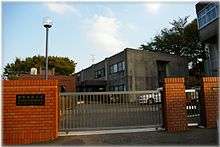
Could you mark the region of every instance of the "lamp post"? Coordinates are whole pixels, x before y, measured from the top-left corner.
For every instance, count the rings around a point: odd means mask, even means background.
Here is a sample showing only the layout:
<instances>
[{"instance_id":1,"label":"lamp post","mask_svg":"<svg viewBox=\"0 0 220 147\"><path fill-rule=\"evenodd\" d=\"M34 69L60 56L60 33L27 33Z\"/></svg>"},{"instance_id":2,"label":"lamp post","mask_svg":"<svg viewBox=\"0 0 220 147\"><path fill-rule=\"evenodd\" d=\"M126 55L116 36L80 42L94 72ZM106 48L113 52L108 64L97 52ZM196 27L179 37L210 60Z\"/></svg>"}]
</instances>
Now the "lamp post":
<instances>
[{"instance_id":1,"label":"lamp post","mask_svg":"<svg viewBox=\"0 0 220 147\"><path fill-rule=\"evenodd\" d=\"M45 17L43 20L43 25L46 29L46 56L45 69L46 67L45 72L45 78L47 81L48 77L48 36L49 28L53 27L52 26L52 21L49 17Z\"/></svg>"}]
</instances>

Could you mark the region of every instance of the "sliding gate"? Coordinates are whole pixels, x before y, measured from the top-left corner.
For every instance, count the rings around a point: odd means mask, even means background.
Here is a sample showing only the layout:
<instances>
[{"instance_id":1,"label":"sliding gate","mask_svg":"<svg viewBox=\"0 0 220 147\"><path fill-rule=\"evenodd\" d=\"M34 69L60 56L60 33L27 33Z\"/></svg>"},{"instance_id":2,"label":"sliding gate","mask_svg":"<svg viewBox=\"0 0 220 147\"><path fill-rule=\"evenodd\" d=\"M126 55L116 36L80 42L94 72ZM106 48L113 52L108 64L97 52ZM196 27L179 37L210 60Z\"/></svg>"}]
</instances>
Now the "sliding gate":
<instances>
[{"instance_id":1,"label":"sliding gate","mask_svg":"<svg viewBox=\"0 0 220 147\"><path fill-rule=\"evenodd\" d=\"M198 89L193 88L195 89L187 89L185 90L186 96L186 104L187 116L188 126L199 126L201 122L201 117L200 113L201 115L200 100L200 89L196 88Z\"/></svg>"},{"instance_id":2,"label":"sliding gate","mask_svg":"<svg viewBox=\"0 0 220 147\"><path fill-rule=\"evenodd\" d=\"M162 126L162 112L161 93L158 91L134 91L130 92L94 92L90 93L86 92L80 93L60 93L60 131L64 131L66 132L80 130L96 130L109 129L132 128L149 127L153 127L157 128Z\"/></svg>"}]
</instances>

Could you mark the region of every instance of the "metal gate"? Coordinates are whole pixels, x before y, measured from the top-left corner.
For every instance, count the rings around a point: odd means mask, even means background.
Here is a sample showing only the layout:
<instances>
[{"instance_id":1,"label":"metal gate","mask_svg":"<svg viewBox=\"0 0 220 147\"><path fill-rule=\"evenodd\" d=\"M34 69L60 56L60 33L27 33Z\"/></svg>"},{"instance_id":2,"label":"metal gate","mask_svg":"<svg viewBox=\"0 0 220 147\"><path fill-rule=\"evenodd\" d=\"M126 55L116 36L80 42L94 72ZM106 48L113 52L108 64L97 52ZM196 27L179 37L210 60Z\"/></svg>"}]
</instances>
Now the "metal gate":
<instances>
[{"instance_id":1,"label":"metal gate","mask_svg":"<svg viewBox=\"0 0 220 147\"><path fill-rule=\"evenodd\" d=\"M186 105L187 112L187 116L188 126L196 126L200 125L201 120L200 117L201 119L200 113L201 115L200 110L200 90L198 89L189 89L185 90L186 94L187 104L186 103L187 107Z\"/></svg>"},{"instance_id":2,"label":"metal gate","mask_svg":"<svg viewBox=\"0 0 220 147\"><path fill-rule=\"evenodd\" d=\"M95 92L87 93L89 92L77 93L60 93L60 131L64 131L66 132L70 131L83 130L93 130L112 129L129 128L152 127L159 128L157 127L162 127L162 108L161 95L160 91L154 90L156 91L136 91L128 92Z\"/></svg>"}]
</instances>

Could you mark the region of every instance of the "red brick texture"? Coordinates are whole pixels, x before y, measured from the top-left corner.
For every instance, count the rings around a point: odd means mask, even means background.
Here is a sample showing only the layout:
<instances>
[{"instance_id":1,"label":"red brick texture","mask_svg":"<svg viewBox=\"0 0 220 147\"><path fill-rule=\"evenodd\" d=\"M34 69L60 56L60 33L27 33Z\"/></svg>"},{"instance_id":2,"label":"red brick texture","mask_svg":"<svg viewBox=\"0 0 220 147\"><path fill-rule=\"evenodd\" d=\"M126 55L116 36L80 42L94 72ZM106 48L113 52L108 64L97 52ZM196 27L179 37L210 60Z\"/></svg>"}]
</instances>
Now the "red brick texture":
<instances>
[{"instance_id":1,"label":"red brick texture","mask_svg":"<svg viewBox=\"0 0 220 147\"><path fill-rule=\"evenodd\" d=\"M48 79L51 80L58 80L59 92L62 84L63 86L64 84L65 88L66 92L74 92L76 91L75 80L75 76L71 76L57 75L48 75ZM19 80L41 80L45 79L45 76L43 75L34 75L24 74L26 75L21 75L19 78Z\"/></svg>"},{"instance_id":2,"label":"red brick texture","mask_svg":"<svg viewBox=\"0 0 220 147\"><path fill-rule=\"evenodd\" d=\"M218 112L218 103L219 91L219 87L220 77L203 77L202 82L202 91L201 104L203 120L203 125L208 128L214 128L217 126Z\"/></svg>"},{"instance_id":3,"label":"red brick texture","mask_svg":"<svg viewBox=\"0 0 220 147\"><path fill-rule=\"evenodd\" d=\"M3 144L28 144L36 142L51 140L57 138L58 132L58 88L57 86L59 81L55 80L8 80L3 82L3 114ZM45 106L16 106L16 94L45 94Z\"/></svg>"},{"instance_id":4,"label":"red brick texture","mask_svg":"<svg viewBox=\"0 0 220 147\"><path fill-rule=\"evenodd\" d=\"M169 132L174 132L187 130L188 129L187 122L186 100L184 78L165 78L164 87L163 101L164 105L164 125L165 129Z\"/></svg>"}]
</instances>

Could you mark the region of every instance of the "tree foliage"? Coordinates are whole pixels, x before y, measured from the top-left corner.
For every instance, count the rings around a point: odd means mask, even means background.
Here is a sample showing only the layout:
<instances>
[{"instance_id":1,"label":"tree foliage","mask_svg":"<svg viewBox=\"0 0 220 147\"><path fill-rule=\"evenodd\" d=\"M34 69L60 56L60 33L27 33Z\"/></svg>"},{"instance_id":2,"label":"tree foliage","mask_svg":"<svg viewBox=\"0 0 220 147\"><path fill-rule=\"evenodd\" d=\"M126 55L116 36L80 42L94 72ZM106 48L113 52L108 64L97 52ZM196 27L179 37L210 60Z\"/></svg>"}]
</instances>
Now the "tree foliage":
<instances>
[{"instance_id":1,"label":"tree foliage","mask_svg":"<svg viewBox=\"0 0 220 147\"><path fill-rule=\"evenodd\" d=\"M206 57L206 51L204 45L200 40L199 42L199 36L197 26L197 20L195 19L191 22L187 24L188 15L187 17L181 18L177 20L172 20L174 21L170 23L172 27L170 29L166 28L162 29L160 33L153 38L152 41L149 42L140 46L140 49L149 50L147 51L161 52L183 56L187 57L193 64L193 66L195 66L201 62L201 59L205 59Z\"/></svg>"},{"instance_id":2,"label":"tree foliage","mask_svg":"<svg viewBox=\"0 0 220 147\"><path fill-rule=\"evenodd\" d=\"M30 73L30 69L34 67L38 69L39 72L40 69L45 69L45 57L43 56L34 56L32 57L28 57L23 60L16 58L14 62L9 64L9 63L4 67L3 76L8 78L9 79L15 79L21 74L25 74ZM68 59L70 58L65 57L49 56L48 59L48 69L51 70L52 68L56 68L55 69L56 74L63 75L69 75L75 72L75 67L76 63L72 60Z\"/></svg>"}]
</instances>

